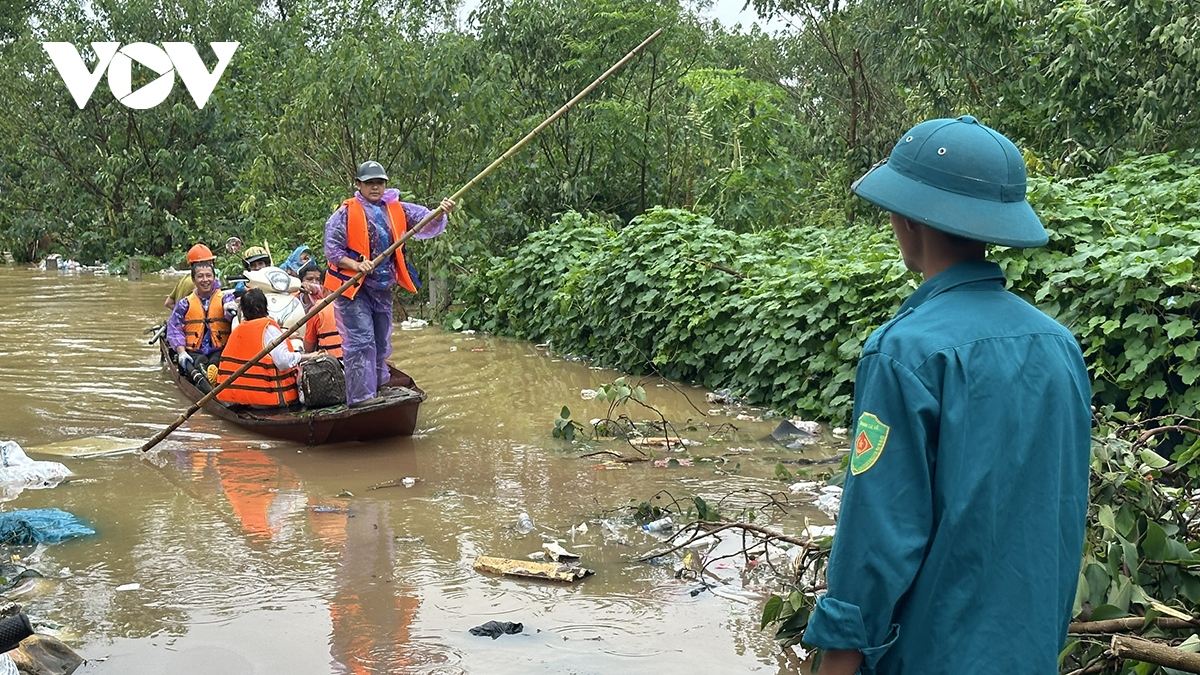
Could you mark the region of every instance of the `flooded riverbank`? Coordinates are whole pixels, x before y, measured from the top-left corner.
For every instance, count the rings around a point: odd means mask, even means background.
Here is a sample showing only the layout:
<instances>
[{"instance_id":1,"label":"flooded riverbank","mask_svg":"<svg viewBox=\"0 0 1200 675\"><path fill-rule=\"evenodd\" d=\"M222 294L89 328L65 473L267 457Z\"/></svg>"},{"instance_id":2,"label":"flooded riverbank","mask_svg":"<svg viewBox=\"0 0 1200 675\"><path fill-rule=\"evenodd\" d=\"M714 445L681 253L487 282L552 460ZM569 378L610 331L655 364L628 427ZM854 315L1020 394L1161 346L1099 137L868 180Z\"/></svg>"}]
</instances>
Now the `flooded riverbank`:
<instances>
[{"instance_id":1,"label":"flooded riverbank","mask_svg":"<svg viewBox=\"0 0 1200 675\"><path fill-rule=\"evenodd\" d=\"M691 593L696 584L674 579L672 568L636 562L657 540L632 528L626 508L664 490L681 499L698 495L714 502L735 490L788 491L774 475L778 463L828 456L829 448L789 449L766 439L775 423L738 420L734 409L713 413L703 390L644 380L648 401L698 446L656 457L690 457L694 466L657 467L645 462L617 470L597 470L603 458L581 459L582 447L550 438L554 420L565 404L579 421L603 416L608 404L581 399L580 392L610 382L621 374L560 360L525 342L430 329L394 332L395 359L428 393L414 438L313 448L257 437L200 412L165 443L158 464L133 455L66 462L75 479L51 490L23 492L3 509L55 506L88 519L99 535L56 545L43 552L40 567L51 574L20 600L31 613L62 625L62 637L86 658L109 657L81 673L415 673L796 672L758 625L761 604ZM174 280L130 282L114 277L65 276L0 267L6 298L0 304L0 436L27 447L102 433L146 439L176 417L187 403L160 369L158 353L140 332L167 316L162 303ZM542 535L562 539L596 575L570 586L479 575L471 569L477 555L522 558L541 547ZM468 634L468 629L490 620L523 622L524 633L493 640ZM786 532L829 520L812 506L795 506L778 524ZM520 511L531 515L536 531L522 535L514 527ZM403 476L419 479L413 487L368 488ZM633 451L618 443L591 443L590 450ZM635 420L653 417L629 408Z\"/></svg>"}]
</instances>

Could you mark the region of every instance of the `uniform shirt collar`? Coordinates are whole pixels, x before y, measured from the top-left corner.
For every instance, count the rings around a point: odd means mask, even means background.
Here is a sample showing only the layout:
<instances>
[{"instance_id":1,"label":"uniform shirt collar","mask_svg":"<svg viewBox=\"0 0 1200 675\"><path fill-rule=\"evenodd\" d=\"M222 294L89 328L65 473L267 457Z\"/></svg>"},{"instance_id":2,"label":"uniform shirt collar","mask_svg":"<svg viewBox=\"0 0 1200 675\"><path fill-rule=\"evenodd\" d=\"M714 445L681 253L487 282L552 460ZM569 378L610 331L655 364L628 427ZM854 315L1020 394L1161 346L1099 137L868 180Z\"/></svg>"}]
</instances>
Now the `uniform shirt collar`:
<instances>
[{"instance_id":1,"label":"uniform shirt collar","mask_svg":"<svg viewBox=\"0 0 1200 675\"><path fill-rule=\"evenodd\" d=\"M977 282L990 281L1000 282L1002 287L1005 278L1003 272L997 264L988 261L974 260L959 263L924 281L913 294L909 296L902 305L900 311L914 309L937 295L963 285Z\"/></svg>"}]
</instances>

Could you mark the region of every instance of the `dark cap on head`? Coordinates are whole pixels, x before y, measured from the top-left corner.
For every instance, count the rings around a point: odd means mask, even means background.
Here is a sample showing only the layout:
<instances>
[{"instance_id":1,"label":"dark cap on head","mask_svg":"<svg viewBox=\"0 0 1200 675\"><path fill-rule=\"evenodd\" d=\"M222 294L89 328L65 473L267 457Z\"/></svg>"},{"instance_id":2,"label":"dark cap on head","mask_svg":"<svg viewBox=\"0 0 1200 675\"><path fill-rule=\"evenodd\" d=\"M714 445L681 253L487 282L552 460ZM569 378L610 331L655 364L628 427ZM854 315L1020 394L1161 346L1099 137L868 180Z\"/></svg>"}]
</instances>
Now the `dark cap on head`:
<instances>
[{"instance_id":1,"label":"dark cap on head","mask_svg":"<svg viewBox=\"0 0 1200 675\"><path fill-rule=\"evenodd\" d=\"M378 162L373 160L369 160L361 164L358 168L356 175L356 180L361 181L365 181L375 179L380 179L387 180L388 177L382 165Z\"/></svg>"}]
</instances>

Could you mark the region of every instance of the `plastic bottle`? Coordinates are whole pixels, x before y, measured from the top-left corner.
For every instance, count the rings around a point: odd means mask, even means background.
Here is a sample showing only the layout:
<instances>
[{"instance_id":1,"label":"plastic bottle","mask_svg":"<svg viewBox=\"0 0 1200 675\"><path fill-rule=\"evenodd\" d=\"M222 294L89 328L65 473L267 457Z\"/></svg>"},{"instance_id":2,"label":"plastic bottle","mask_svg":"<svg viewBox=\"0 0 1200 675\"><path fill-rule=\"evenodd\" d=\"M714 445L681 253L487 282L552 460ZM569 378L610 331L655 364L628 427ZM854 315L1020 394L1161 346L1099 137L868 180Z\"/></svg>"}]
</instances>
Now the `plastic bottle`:
<instances>
[{"instance_id":1,"label":"plastic bottle","mask_svg":"<svg viewBox=\"0 0 1200 675\"><path fill-rule=\"evenodd\" d=\"M525 534L531 532L535 529L535 525L527 512L521 512L518 517L517 528L518 532Z\"/></svg>"},{"instance_id":2,"label":"plastic bottle","mask_svg":"<svg viewBox=\"0 0 1200 675\"><path fill-rule=\"evenodd\" d=\"M653 532L666 532L670 531L675 527L671 517L667 516L641 526L644 531Z\"/></svg>"}]
</instances>

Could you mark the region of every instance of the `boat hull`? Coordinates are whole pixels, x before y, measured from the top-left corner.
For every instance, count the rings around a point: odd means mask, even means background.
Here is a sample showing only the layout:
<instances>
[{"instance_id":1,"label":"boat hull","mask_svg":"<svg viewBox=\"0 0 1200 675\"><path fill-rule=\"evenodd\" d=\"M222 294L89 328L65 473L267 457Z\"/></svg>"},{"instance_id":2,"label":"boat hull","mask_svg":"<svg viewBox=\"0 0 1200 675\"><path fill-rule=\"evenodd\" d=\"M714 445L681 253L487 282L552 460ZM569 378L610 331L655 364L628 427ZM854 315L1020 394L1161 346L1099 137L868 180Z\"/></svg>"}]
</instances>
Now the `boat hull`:
<instances>
[{"instance_id":1,"label":"boat hull","mask_svg":"<svg viewBox=\"0 0 1200 675\"><path fill-rule=\"evenodd\" d=\"M298 442L312 446L353 441L364 441L401 436L411 436L415 431L419 407L427 396L408 375L389 364L392 376L386 386L390 387L377 403L352 409L342 405L311 410L289 411L278 409L259 410L240 407L229 407L214 400L204 403L203 410L207 413L253 432L273 438ZM164 339L159 344L167 370L185 397L195 403L205 395L174 366Z\"/></svg>"}]
</instances>

